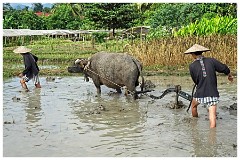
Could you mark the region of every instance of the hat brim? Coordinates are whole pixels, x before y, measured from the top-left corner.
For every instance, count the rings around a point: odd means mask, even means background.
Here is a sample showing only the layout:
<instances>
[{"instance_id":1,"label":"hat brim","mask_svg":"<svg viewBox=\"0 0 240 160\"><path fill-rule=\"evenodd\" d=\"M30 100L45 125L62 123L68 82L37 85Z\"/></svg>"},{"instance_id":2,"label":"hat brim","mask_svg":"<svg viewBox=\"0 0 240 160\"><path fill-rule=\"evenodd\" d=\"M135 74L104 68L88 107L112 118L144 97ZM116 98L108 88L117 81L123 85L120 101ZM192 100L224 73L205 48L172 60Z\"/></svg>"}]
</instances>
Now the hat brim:
<instances>
[{"instance_id":1,"label":"hat brim","mask_svg":"<svg viewBox=\"0 0 240 160\"><path fill-rule=\"evenodd\" d=\"M23 54L27 53L31 51L31 49L26 48L22 49L18 49L18 48L12 51L17 54Z\"/></svg>"},{"instance_id":2,"label":"hat brim","mask_svg":"<svg viewBox=\"0 0 240 160\"><path fill-rule=\"evenodd\" d=\"M206 52L211 50L207 48L197 44L194 44L193 46L183 53L186 54L193 54L197 52Z\"/></svg>"},{"instance_id":3,"label":"hat brim","mask_svg":"<svg viewBox=\"0 0 240 160\"><path fill-rule=\"evenodd\" d=\"M200 51L188 52L184 52L184 54L193 54L197 52L206 52L211 50L203 50L205 51Z\"/></svg>"}]
</instances>

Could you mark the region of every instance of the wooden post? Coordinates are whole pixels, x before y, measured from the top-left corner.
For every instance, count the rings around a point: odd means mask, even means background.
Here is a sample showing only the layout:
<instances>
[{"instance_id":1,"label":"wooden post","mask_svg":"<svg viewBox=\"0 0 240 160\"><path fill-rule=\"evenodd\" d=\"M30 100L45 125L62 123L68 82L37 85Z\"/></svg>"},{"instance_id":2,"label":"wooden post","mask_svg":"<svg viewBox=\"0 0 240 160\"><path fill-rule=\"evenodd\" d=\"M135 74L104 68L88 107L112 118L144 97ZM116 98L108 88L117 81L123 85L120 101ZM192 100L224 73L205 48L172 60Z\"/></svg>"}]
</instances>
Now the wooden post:
<instances>
[{"instance_id":1,"label":"wooden post","mask_svg":"<svg viewBox=\"0 0 240 160\"><path fill-rule=\"evenodd\" d=\"M92 39L92 47L94 50L95 46L95 37L93 35L91 39Z\"/></svg>"},{"instance_id":2,"label":"wooden post","mask_svg":"<svg viewBox=\"0 0 240 160\"><path fill-rule=\"evenodd\" d=\"M7 41L7 37L2 37L4 38L4 42L5 44L3 45L6 45Z\"/></svg>"},{"instance_id":3,"label":"wooden post","mask_svg":"<svg viewBox=\"0 0 240 160\"><path fill-rule=\"evenodd\" d=\"M178 105L179 105L179 100L178 102L179 94L180 89L181 91L181 86L180 85L176 85L175 87L176 91L175 104Z\"/></svg>"},{"instance_id":4,"label":"wooden post","mask_svg":"<svg viewBox=\"0 0 240 160\"><path fill-rule=\"evenodd\" d=\"M22 45L24 45L24 36L22 36Z\"/></svg>"}]
</instances>

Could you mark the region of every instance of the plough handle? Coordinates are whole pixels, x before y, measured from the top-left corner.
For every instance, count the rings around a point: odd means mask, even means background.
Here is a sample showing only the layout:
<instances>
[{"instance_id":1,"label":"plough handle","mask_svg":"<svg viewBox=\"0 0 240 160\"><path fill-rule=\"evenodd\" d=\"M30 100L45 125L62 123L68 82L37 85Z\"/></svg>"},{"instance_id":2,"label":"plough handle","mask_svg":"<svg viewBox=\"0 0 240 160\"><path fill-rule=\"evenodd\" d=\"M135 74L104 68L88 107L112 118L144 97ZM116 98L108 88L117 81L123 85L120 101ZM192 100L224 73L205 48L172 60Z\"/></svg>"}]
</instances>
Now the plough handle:
<instances>
[{"instance_id":1,"label":"plough handle","mask_svg":"<svg viewBox=\"0 0 240 160\"><path fill-rule=\"evenodd\" d=\"M162 94L163 95L158 96L150 95L151 98L156 99L161 99L162 98L169 93L173 92L177 92L176 88L169 88L165 90ZM180 90L178 90L178 95L183 98L190 101L192 100L192 96L189 94Z\"/></svg>"},{"instance_id":2,"label":"plough handle","mask_svg":"<svg viewBox=\"0 0 240 160\"><path fill-rule=\"evenodd\" d=\"M158 96L150 95L151 98L156 99L161 99L162 98L167 94L171 92L175 92L177 90L174 88L169 88L165 90L162 95Z\"/></svg>"}]
</instances>

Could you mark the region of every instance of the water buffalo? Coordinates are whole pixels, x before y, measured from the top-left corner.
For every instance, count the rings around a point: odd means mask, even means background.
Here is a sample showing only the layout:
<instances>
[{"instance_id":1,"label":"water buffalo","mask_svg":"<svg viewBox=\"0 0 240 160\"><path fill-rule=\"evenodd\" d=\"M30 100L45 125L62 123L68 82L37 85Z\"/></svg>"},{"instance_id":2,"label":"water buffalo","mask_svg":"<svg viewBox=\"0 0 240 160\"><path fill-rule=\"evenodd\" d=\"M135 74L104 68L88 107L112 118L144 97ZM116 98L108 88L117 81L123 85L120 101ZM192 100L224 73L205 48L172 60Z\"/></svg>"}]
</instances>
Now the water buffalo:
<instances>
[{"instance_id":1,"label":"water buffalo","mask_svg":"<svg viewBox=\"0 0 240 160\"><path fill-rule=\"evenodd\" d=\"M137 97L136 86L140 85L138 80L140 75L142 78L141 92L143 89L144 83L144 79L142 75L141 74L142 68L142 64L137 60L131 56L125 53L113 53L99 52L95 54L91 57L92 58L86 59L80 58L76 60L75 61L74 65L70 67L68 67L68 72L73 73L83 73L87 81L88 81L88 77L92 78L93 82L97 89L97 93L101 95L101 90L100 86L105 85L110 88L116 89L117 93L121 93L121 87L126 86L128 93L129 91L132 95L133 94L135 100ZM127 92L124 93L127 94Z\"/></svg>"}]
</instances>

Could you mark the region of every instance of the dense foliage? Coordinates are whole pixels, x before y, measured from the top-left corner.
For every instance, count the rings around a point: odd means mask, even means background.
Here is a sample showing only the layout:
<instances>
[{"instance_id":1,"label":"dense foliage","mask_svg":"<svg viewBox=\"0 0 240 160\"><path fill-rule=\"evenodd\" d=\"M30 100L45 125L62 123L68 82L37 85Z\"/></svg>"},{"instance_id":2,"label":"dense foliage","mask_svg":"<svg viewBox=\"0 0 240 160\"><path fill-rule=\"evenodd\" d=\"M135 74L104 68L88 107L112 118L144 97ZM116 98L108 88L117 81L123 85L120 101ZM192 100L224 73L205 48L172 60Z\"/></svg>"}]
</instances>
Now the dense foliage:
<instances>
[{"instance_id":1,"label":"dense foliage","mask_svg":"<svg viewBox=\"0 0 240 160\"><path fill-rule=\"evenodd\" d=\"M38 30L45 29L46 29L46 24L47 24L44 17L38 17L33 11L21 10L23 11L16 10L12 10L7 12L9 13L5 15L4 14L4 19L3 28L21 29L31 29L35 30L40 29Z\"/></svg>"},{"instance_id":2,"label":"dense foliage","mask_svg":"<svg viewBox=\"0 0 240 160\"><path fill-rule=\"evenodd\" d=\"M66 5L62 4L64 5L56 5L54 10L53 11L53 12L49 18L49 22L51 25L50 24L48 28L51 29L73 29L75 30L80 28L82 24L81 21L81 19L79 17L75 16L70 5Z\"/></svg>"},{"instance_id":3,"label":"dense foliage","mask_svg":"<svg viewBox=\"0 0 240 160\"><path fill-rule=\"evenodd\" d=\"M71 29L75 30L82 29L102 29L113 30L113 34L116 29L125 29L142 25L146 25L152 27L148 36L150 38L157 38L165 36L170 36L174 33L177 35L182 35L182 32L188 33L185 31L190 28L189 34L193 34L192 28L195 27L194 35L204 28L198 26L206 26L214 21L219 21L216 19L224 20L221 24L223 28L223 23L228 23L233 20L233 25L229 26L224 32L231 32L232 34L236 34L236 27L235 23L237 20L237 3L64 3L54 4L51 9L46 9L39 3L33 3L33 9L26 8L21 10L17 10L12 8L9 3L4 3L3 6L3 29L13 28L11 29L25 28L39 30L46 29ZM44 15L40 16L35 14L40 11L44 12L48 12L49 16ZM232 19L228 21L226 17ZM222 34L223 32L217 29Z\"/></svg>"},{"instance_id":4,"label":"dense foliage","mask_svg":"<svg viewBox=\"0 0 240 160\"><path fill-rule=\"evenodd\" d=\"M38 30L61 29L70 29L77 30L81 29L90 30L100 30L105 29L114 31L117 29L117 33L118 37L114 40L113 34L109 34L106 32L94 32L87 38L82 35L73 41L63 37L59 38L39 36L13 37L3 37L3 77L9 77L17 74L22 70L22 65L21 57L12 54L13 46L20 45L30 46L35 54L39 56L39 62L42 66L46 65L59 66L59 68L45 68L41 69L41 75L59 75L68 74L66 69L72 59L79 57L88 57L93 53L104 50L111 52L128 52L141 61L145 67L155 71L180 74L181 71L188 73L187 69L191 57L184 57L184 51L195 43L199 43L209 48L215 48L210 54L228 65L235 70L237 69L237 7L236 3L126 3L55 3L52 8L45 8L39 3L34 3L32 8L26 7L22 9L13 9L9 3L3 3L3 29L29 29ZM150 30L146 36L140 36L128 35L135 28L141 28L142 25L146 26L150 26ZM130 28L127 31L127 36L122 36L119 30ZM143 33L136 29L137 34ZM141 37L140 42L138 37ZM13 60L15 65L12 65ZM37 14L40 12L44 14Z\"/></svg>"},{"instance_id":5,"label":"dense foliage","mask_svg":"<svg viewBox=\"0 0 240 160\"><path fill-rule=\"evenodd\" d=\"M218 25L218 27L224 27L223 23L228 23L230 18L220 18L223 17L230 17L236 21L237 13L236 4L224 3L168 3L164 3L160 4L154 6L154 13L153 11L149 13L150 17L147 22L151 27L149 38L155 38L172 35L174 32L176 36L177 35L184 35L181 33L184 32L187 36L187 32L194 35L193 32L197 35L204 35L203 28L205 30L210 27ZM232 31L228 29L223 32L218 29L211 29L207 31L207 34L215 33L219 34L227 33L225 31L229 31L236 34L237 25L232 25L231 27ZM218 21L219 19L224 20L220 25ZM182 30L177 33L176 33L179 29ZM196 33L201 31L201 34ZM192 31L194 27L195 31ZM219 30L221 32L215 32ZM197 23L198 27L196 28ZM213 23L217 22L217 24ZM186 30L191 29L188 31ZM227 25L229 24L224 24Z\"/></svg>"},{"instance_id":6,"label":"dense foliage","mask_svg":"<svg viewBox=\"0 0 240 160\"><path fill-rule=\"evenodd\" d=\"M159 26L164 26L169 29L175 28L179 28L202 18L202 17L211 18L218 16L233 16L235 19L237 15L236 8L236 4L230 4L224 3L220 4L216 3L179 3L181 4L175 3L163 3L165 4L160 4L155 10L150 18L150 24L152 28L155 28Z\"/></svg>"},{"instance_id":7,"label":"dense foliage","mask_svg":"<svg viewBox=\"0 0 240 160\"><path fill-rule=\"evenodd\" d=\"M120 29L134 27L134 20L138 19L139 17L140 16L136 7L134 4L118 3L96 3L94 4L90 4L86 5L87 9L87 15L91 20L95 22L95 26L97 26L97 28L105 28L109 30L113 29L113 34L115 33L115 29Z\"/></svg>"},{"instance_id":8,"label":"dense foliage","mask_svg":"<svg viewBox=\"0 0 240 160\"><path fill-rule=\"evenodd\" d=\"M177 36L199 36L215 34L219 34L223 35L230 34L237 35L237 19L232 17L215 17L210 19L204 18L203 18L199 21L197 21L188 25L184 27L183 27L176 32L174 32L174 35Z\"/></svg>"}]
</instances>

